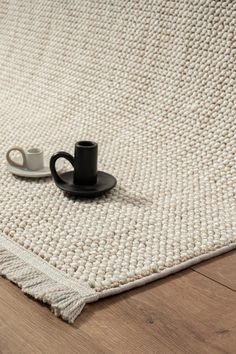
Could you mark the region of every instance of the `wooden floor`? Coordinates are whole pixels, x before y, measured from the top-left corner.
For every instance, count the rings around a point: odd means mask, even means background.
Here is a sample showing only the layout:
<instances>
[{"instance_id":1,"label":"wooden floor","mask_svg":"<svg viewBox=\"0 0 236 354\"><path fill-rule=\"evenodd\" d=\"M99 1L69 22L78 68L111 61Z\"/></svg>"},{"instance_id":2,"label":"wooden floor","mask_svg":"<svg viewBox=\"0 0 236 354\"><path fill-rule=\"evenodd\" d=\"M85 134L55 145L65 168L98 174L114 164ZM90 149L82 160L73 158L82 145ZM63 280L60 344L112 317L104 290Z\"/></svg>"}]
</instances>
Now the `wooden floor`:
<instances>
[{"instance_id":1,"label":"wooden floor","mask_svg":"<svg viewBox=\"0 0 236 354\"><path fill-rule=\"evenodd\" d=\"M0 277L0 354L27 353L32 354L43 353L47 354L94 353L154 353L163 354L174 353L199 354L236 353L236 251L227 254L206 262L177 274L135 290L112 297L87 306L73 326L67 324L53 316L47 308L22 294L18 288L6 280Z\"/></svg>"}]
</instances>

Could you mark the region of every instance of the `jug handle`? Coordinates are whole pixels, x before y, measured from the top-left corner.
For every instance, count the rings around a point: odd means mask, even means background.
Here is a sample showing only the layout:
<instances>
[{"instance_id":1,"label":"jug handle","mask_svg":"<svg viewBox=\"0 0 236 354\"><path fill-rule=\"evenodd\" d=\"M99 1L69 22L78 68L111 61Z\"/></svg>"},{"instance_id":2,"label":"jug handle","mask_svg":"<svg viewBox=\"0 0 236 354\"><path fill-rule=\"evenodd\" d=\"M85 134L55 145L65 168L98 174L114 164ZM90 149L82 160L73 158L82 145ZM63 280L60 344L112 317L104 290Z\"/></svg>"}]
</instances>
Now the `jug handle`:
<instances>
[{"instance_id":1,"label":"jug handle","mask_svg":"<svg viewBox=\"0 0 236 354\"><path fill-rule=\"evenodd\" d=\"M52 156L50 159L50 167L51 173L54 179L57 183L65 183L65 182L58 174L56 170L56 165L55 167L56 162L59 158L63 158L69 161L74 168L74 159L72 155L68 153L63 151L60 151L56 153L52 155Z\"/></svg>"},{"instance_id":2,"label":"jug handle","mask_svg":"<svg viewBox=\"0 0 236 354\"><path fill-rule=\"evenodd\" d=\"M7 151L6 157L7 161L10 165L18 168L22 168L26 167L26 156L24 150L21 148L16 146L14 147L13 147ZM17 151L21 153L23 159L23 163L21 164L16 162L11 159L10 154L13 151Z\"/></svg>"}]
</instances>

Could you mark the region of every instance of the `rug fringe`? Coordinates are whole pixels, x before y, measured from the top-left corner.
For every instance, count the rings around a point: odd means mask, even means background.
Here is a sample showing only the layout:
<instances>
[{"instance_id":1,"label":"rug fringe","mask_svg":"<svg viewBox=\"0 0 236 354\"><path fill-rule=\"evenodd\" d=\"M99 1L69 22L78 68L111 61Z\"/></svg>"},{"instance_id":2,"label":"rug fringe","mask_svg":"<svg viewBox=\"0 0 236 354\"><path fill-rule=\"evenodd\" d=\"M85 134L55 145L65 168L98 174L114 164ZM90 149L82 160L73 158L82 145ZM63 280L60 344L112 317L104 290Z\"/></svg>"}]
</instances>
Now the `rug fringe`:
<instances>
[{"instance_id":1,"label":"rug fringe","mask_svg":"<svg viewBox=\"0 0 236 354\"><path fill-rule=\"evenodd\" d=\"M52 312L57 316L70 323L73 323L84 307L86 303L86 297L82 296L79 292L69 288L64 285L57 282L50 278L45 274L39 271L16 256L4 248L0 248L0 274L16 284L21 288L23 292L41 301L50 305Z\"/></svg>"}]
</instances>

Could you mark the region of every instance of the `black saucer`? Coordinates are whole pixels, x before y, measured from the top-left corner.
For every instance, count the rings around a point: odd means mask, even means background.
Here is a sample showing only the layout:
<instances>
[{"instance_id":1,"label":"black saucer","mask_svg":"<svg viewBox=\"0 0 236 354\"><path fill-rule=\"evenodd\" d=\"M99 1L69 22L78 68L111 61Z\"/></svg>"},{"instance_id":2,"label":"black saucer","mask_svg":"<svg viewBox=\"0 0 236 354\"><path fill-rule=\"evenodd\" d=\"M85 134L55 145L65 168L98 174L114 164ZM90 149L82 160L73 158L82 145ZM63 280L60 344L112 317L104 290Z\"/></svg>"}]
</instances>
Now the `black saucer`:
<instances>
[{"instance_id":1,"label":"black saucer","mask_svg":"<svg viewBox=\"0 0 236 354\"><path fill-rule=\"evenodd\" d=\"M75 196L82 197L92 198L97 197L112 189L116 184L117 182L115 178L111 175L107 173L100 171L97 172L97 183L92 185L75 185L73 181L74 175L74 171L71 171L60 174L60 176L62 181L55 180L56 185L63 191Z\"/></svg>"}]
</instances>

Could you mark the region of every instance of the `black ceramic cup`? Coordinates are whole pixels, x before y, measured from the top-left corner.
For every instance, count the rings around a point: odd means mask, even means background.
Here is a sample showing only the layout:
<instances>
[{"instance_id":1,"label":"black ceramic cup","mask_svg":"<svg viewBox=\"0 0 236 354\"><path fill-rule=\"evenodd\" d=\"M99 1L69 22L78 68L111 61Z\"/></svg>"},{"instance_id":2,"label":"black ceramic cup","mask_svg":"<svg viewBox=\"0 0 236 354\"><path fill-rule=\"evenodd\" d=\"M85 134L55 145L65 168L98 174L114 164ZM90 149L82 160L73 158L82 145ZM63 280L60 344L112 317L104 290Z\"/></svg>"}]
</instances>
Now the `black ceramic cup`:
<instances>
[{"instance_id":1,"label":"black ceramic cup","mask_svg":"<svg viewBox=\"0 0 236 354\"><path fill-rule=\"evenodd\" d=\"M91 185L96 183L97 179L97 165L98 147L97 143L89 141L81 141L75 144L74 167L74 184L83 185Z\"/></svg>"},{"instance_id":2,"label":"black ceramic cup","mask_svg":"<svg viewBox=\"0 0 236 354\"><path fill-rule=\"evenodd\" d=\"M97 143L90 141L78 141L75 145L74 157L68 153L63 151L59 151L52 156L50 160L50 167L53 179L58 188L74 196L92 198L100 196L115 187L116 183L115 177L103 171L97 171L98 147ZM56 161L60 158L64 158L70 162L74 169L71 171L65 172L59 175L56 170Z\"/></svg>"},{"instance_id":3,"label":"black ceramic cup","mask_svg":"<svg viewBox=\"0 0 236 354\"><path fill-rule=\"evenodd\" d=\"M71 163L74 168L74 176L73 181L75 185L91 185L96 184L97 178L97 165L98 147L97 143L90 141L80 141L75 144L75 148L74 157L68 153L63 151L59 151L59 152L53 155L50 161L50 166L53 178L60 183L62 181L56 170L55 166L56 162L59 158L65 158Z\"/></svg>"}]
</instances>

